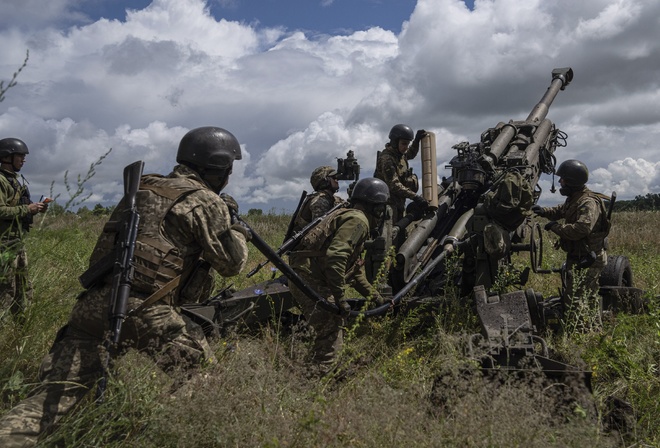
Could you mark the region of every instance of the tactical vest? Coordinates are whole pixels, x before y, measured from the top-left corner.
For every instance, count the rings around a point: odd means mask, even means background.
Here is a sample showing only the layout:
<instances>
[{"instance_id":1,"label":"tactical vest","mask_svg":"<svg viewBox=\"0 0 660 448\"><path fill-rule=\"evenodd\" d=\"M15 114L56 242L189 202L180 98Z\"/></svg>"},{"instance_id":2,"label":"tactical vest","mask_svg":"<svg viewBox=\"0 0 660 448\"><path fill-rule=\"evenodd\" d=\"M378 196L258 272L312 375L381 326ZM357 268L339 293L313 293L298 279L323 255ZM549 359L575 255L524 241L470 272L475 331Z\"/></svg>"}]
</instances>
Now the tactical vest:
<instances>
[{"instance_id":1,"label":"tactical vest","mask_svg":"<svg viewBox=\"0 0 660 448\"><path fill-rule=\"evenodd\" d=\"M586 237L578 241L564 239L560 239L560 247L570 256L581 257L587 254L591 251L599 252L605 248L605 239L608 235L611 227L611 222L608 218L607 213L603 199L604 195L587 190L582 193L576 200L568 204L566 209L564 218L566 223L573 223L577 221L578 205L580 200L586 196L596 201L599 206L600 211L598 221L594 226L590 234Z\"/></svg>"},{"instance_id":2,"label":"tactical vest","mask_svg":"<svg viewBox=\"0 0 660 448\"><path fill-rule=\"evenodd\" d=\"M338 205L342 200L333 194L331 194L326 191L315 191L306 197L298 213L295 218L293 230L295 231L299 231L312 222L313 218L311 210L311 204L314 198L323 195L327 195L332 203L332 207ZM326 213L329 209L325 211Z\"/></svg>"},{"instance_id":3,"label":"tactical vest","mask_svg":"<svg viewBox=\"0 0 660 448\"><path fill-rule=\"evenodd\" d=\"M180 199L189 194L200 189L199 184L189 179L183 178L167 178L153 173L142 177L139 190L136 196L136 205L140 215L140 220L133 261L134 271L132 290L145 294L151 294L159 290L171 281L182 275L184 262L181 249L176 246L163 235L161 228L166 216L171 209ZM97 243L101 246L96 248L94 253L105 254L115 250L114 245L114 238L105 238Z\"/></svg>"},{"instance_id":4,"label":"tactical vest","mask_svg":"<svg viewBox=\"0 0 660 448\"><path fill-rule=\"evenodd\" d=\"M28 205L31 203L29 190L26 185L21 185L16 175L12 175L0 169L2 177L2 182L6 182L11 188L12 193L6 199L6 205L10 207L15 207L19 205ZM28 214L11 222L7 221L0 226L0 238L7 239L11 239L20 237L20 229L27 231L32 223L33 217L31 213Z\"/></svg>"},{"instance_id":5,"label":"tactical vest","mask_svg":"<svg viewBox=\"0 0 660 448\"><path fill-rule=\"evenodd\" d=\"M352 209L340 208L331 213L305 235L297 249L294 253L303 257L313 258L325 255L337 229L336 224L337 219L340 215L360 213L366 222L366 218L362 212ZM347 261L347 269L351 268L361 256L362 251L362 247L356 247Z\"/></svg>"}]
</instances>

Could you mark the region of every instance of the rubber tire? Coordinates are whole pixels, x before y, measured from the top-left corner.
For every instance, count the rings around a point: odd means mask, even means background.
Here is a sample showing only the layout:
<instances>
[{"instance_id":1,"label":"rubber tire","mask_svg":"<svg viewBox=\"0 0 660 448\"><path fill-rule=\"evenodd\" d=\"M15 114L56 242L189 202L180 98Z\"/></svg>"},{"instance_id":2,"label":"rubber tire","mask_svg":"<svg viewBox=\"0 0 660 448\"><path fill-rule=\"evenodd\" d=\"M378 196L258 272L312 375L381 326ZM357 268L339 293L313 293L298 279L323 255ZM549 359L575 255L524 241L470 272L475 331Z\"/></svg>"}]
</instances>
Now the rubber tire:
<instances>
[{"instance_id":1,"label":"rubber tire","mask_svg":"<svg viewBox=\"0 0 660 448\"><path fill-rule=\"evenodd\" d=\"M629 260L626 256L619 255L608 256L607 264L601 273L599 281L601 286L618 286L633 287L633 275L631 265Z\"/></svg>"}]
</instances>

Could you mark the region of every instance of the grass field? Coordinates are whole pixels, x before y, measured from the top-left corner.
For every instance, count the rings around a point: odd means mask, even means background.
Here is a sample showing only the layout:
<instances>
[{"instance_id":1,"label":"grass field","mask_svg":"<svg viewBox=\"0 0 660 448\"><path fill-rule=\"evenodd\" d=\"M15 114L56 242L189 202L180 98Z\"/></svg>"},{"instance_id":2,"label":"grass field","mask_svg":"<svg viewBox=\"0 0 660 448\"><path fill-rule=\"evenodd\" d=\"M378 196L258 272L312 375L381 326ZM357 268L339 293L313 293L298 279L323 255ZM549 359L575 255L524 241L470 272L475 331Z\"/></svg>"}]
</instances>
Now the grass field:
<instances>
[{"instance_id":1,"label":"grass field","mask_svg":"<svg viewBox=\"0 0 660 448\"><path fill-rule=\"evenodd\" d=\"M176 379L163 374L150 360L137 353L130 353L119 361L104 403L84 402L43 441L43 446L100 447L371 447L394 446L435 447L549 447L660 446L660 372L660 311L658 307L660 260L660 236L657 212L617 212L610 237L610 253L628 256L632 264L636 286L647 291L651 311L644 315L615 315L605 321L603 332L555 335L547 338L552 355L566 363L583 365L593 372L593 395L586 401L571 401L566 389L547 384L542 378L485 380L465 354L465 336L479 331L474 315L457 300L447 299L441 307L352 322L348 329L340 374L321 380L308 378L304 359L310 340L306 331L284 331L273 325L248 334L234 334L211 342L220 362L200 370L182 388L172 391ZM21 326L5 316L0 324L0 383L2 387L1 415L24 397L34 384L42 356L47 352L57 331L64 323L80 289L77 278L83 272L104 218L46 217L42 223L39 218L27 241L35 296ZM289 216L270 215L245 218L270 245L279 246ZM232 279L218 279L218 288L232 282L239 289L269 278L268 268L248 280L244 275L264 258L250 245L250 259L244 273ZM608 424L614 398L628 403L625 431L616 431ZM529 286L545 294L556 294L559 283L556 276L531 275ZM544 265L559 266L563 258L546 237ZM527 264L527 257L519 254L514 263Z\"/></svg>"}]
</instances>

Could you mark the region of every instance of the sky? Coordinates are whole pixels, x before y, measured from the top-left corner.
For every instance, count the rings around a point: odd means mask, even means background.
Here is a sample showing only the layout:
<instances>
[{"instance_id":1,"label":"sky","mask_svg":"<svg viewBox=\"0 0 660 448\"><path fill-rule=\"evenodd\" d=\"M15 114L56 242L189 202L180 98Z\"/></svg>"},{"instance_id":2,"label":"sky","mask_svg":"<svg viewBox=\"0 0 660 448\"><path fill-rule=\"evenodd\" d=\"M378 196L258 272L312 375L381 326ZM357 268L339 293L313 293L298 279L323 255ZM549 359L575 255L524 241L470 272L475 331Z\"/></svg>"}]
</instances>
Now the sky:
<instances>
[{"instance_id":1,"label":"sky","mask_svg":"<svg viewBox=\"0 0 660 448\"><path fill-rule=\"evenodd\" d=\"M557 160L578 159L589 165L591 189L623 199L660 191L660 3L656 0L473 0L259 0L4 0L0 6L0 79L6 84L29 52L28 64L0 106L0 137L21 137L31 149L22 172L29 182L33 197L58 195L60 204L67 201L78 177L84 178L90 166L110 150L85 186L86 206L112 205L122 197L122 168L138 159L145 161L145 172L167 174L174 165L178 142L188 130L202 126L220 126L232 132L240 141L244 158L236 163L226 191L238 201L242 212L255 208L277 213L293 211L303 189L310 192L309 175L318 165L336 165L336 159L353 150L361 166L362 178L374 172L376 152L383 149L390 128L398 122L436 133L439 176L451 174L444 167L455 154L451 146L462 141L477 142L482 132L500 122L524 120L549 87L553 68L572 67L574 81L556 96L547 116L568 136L568 145L555 153ZM564 202L558 193L550 194L551 175L541 176L542 205ZM411 167L421 175L420 160L412 160Z\"/></svg>"}]
</instances>

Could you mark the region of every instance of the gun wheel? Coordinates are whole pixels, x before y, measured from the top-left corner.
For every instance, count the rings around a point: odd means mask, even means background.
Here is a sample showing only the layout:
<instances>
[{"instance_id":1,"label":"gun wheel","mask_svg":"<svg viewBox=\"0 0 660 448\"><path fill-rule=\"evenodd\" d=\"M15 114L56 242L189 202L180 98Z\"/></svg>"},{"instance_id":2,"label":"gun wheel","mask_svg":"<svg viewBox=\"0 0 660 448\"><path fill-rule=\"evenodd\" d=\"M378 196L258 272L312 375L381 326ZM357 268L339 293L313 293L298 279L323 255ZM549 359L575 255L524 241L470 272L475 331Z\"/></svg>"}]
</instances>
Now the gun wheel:
<instances>
[{"instance_id":1,"label":"gun wheel","mask_svg":"<svg viewBox=\"0 0 660 448\"><path fill-rule=\"evenodd\" d=\"M543 238L540 223L536 222L531 226L530 241L530 260L532 271L537 274L541 268L543 259Z\"/></svg>"}]
</instances>

